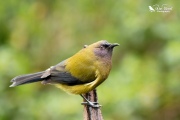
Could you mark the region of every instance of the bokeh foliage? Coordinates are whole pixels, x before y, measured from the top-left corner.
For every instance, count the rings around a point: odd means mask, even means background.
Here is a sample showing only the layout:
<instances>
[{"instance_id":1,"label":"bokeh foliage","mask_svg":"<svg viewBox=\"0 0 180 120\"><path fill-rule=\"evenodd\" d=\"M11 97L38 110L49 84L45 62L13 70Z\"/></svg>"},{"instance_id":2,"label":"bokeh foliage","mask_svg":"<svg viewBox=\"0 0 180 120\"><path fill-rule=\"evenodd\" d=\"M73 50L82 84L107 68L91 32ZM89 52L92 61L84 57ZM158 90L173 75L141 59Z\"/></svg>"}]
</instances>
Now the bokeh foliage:
<instances>
[{"instance_id":1,"label":"bokeh foliage","mask_svg":"<svg viewBox=\"0 0 180 120\"><path fill-rule=\"evenodd\" d=\"M109 77L105 83L98 87L99 102L103 105L102 112L105 120L176 120L180 119L180 31L180 12L179 1L170 1L164 0L148 1L136 0L138 1L126 0L111 1L105 0L99 0L95 1L89 0L68 0L64 1L52 0L1 0L0 3L0 120L32 120L36 119L41 120L82 120L83 108L80 104L82 100L79 96L69 95L54 87L49 85L44 86L39 83L32 84L14 88L9 88L10 80L17 75L41 71L69 57L82 48L84 44L90 44L99 40L105 39L111 42L121 43L120 47L115 48L113 58L113 68ZM147 6L167 4L174 9L168 13L150 12Z\"/></svg>"}]
</instances>

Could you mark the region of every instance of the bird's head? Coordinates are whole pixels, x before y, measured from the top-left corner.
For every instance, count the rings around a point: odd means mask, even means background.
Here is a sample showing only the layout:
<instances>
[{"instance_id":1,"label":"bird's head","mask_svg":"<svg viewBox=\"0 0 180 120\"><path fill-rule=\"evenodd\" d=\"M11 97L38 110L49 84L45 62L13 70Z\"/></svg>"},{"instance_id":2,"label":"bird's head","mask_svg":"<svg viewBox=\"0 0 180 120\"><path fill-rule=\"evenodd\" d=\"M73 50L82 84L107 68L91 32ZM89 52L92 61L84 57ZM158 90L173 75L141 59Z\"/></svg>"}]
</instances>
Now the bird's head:
<instances>
[{"instance_id":1,"label":"bird's head","mask_svg":"<svg viewBox=\"0 0 180 120\"><path fill-rule=\"evenodd\" d=\"M111 57L112 56L112 52L114 47L119 46L119 44L117 43L109 43L105 40L100 40L102 41L99 41L88 46L86 47L92 49L93 49L94 52L96 56L101 57Z\"/></svg>"}]
</instances>

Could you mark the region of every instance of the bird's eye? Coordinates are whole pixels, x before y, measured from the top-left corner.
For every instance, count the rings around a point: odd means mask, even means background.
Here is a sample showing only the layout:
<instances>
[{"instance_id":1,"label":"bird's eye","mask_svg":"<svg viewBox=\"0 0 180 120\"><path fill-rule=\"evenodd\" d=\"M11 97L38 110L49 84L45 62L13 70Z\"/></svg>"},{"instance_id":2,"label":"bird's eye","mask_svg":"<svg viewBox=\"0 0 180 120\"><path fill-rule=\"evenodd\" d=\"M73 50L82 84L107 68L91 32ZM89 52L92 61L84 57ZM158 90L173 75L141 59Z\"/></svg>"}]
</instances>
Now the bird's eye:
<instances>
[{"instance_id":1,"label":"bird's eye","mask_svg":"<svg viewBox=\"0 0 180 120\"><path fill-rule=\"evenodd\" d=\"M108 43L101 45L105 48L107 48L111 45L110 44L106 44Z\"/></svg>"},{"instance_id":2,"label":"bird's eye","mask_svg":"<svg viewBox=\"0 0 180 120\"><path fill-rule=\"evenodd\" d=\"M99 48L101 49L105 49L109 47L111 45L109 44L102 44Z\"/></svg>"},{"instance_id":3,"label":"bird's eye","mask_svg":"<svg viewBox=\"0 0 180 120\"><path fill-rule=\"evenodd\" d=\"M109 47L109 44L105 44L103 45L104 47L105 48Z\"/></svg>"}]
</instances>

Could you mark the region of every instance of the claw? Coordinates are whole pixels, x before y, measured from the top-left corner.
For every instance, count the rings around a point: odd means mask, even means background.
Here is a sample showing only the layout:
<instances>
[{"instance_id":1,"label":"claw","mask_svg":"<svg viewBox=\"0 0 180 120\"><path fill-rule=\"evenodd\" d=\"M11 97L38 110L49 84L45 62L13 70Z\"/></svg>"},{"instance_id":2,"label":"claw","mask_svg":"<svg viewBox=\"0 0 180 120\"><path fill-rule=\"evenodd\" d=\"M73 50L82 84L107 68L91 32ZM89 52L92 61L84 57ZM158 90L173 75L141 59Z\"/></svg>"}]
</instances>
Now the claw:
<instances>
[{"instance_id":1,"label":"claw","mask_svg":"<svg viewBox=\"0 0 180 120\"><path fill-rule=\"evenodd\" d=\"M92 102L87 99L87 98L82 95L81 95L84 99L86 102L82 102L81 104L84 105L88 105L92 107L97 108L101 107L101 104L100 106L98 102Z\"/></svg>"},{"instance_id":2,"label":"claw","mask_svg":"<svg viewBox=\"0 0 180 120\"><path fill-rule=\"evenodd\" d=\"M92 102L88 101L90 102L83 102L80 104L84 105L88 105L92 107L97 108L101 107L103 105L99 105L99 103L97 102Z\"/></svg>"}]
</instances>

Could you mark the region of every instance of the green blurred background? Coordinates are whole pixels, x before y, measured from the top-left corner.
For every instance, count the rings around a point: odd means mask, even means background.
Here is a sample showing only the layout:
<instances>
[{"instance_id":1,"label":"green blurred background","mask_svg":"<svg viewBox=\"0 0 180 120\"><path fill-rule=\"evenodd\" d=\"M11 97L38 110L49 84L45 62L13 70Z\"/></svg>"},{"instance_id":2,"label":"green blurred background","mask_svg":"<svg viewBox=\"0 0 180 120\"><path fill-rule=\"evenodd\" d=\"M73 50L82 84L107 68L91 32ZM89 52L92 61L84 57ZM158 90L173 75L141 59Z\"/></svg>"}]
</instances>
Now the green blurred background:
<instances>
[{"instance_id":1,"label":"green blurred background","mask_svg":"<svg viewBox=\"0 0 180 120\"><path fill-rule=\"evenodd\" d=\"M98 92L99 102L103 105L102 112L105 120L180 120L180 6L180 1L156 0L135 0L116 0L118 1L99 0L95 1L91 0L68 0L64 1L58 0L1 0L0 3L0 120L78 120L83 119L83 106L81 105L82 97L74 95L69 95L51 85L42 85L38 83L31 84L13 88L9 88L10 80L17 75L36 72L44 70L53 65L69 57L82 48L84 44L90 44L99 40L105 39L111 42L115 42L122 45L114 49L113 62L113 68L109 77L105 83L98 87ZM154 12L150 12L148 6L152 6L156 4L161 5L166 4L174 8L167 13Z\"/></svg>"}]
</instances>

